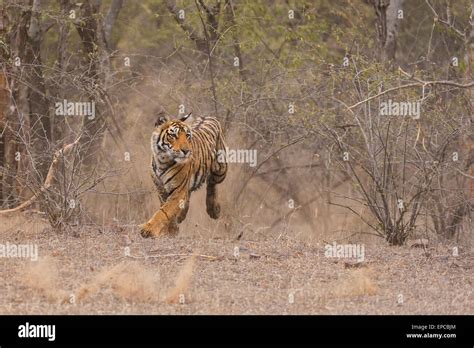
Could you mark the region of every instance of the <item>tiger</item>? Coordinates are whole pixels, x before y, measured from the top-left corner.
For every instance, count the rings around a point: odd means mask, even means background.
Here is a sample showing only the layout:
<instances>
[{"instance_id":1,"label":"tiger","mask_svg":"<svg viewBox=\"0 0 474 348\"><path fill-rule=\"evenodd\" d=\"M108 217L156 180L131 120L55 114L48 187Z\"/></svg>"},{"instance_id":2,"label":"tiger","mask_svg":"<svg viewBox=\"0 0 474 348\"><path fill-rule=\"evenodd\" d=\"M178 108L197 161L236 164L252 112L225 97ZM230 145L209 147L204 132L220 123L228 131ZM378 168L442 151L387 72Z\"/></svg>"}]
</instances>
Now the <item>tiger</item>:
<instances>
[{"instance_id":1,"label":"tiger","mask_svg":"<svg viewBox=\"0 0 474 348\"><path fill-rule=\"evenodd\" d=\"M140 226L142 238L156 237L164 233L175 235L180 231L178 226L186 217L188 211L191 193L197 190L205 183L207 184L206 203L207 214L214 219L219 218L221 210L220 205L217 200L217 185L223 182L227 174L226 151L226 146L221 125L215 117L199 117L190 125L184 121L191 115L189 114L171 121L168 116L161 114L158 118L151 136L151 171L152 179L157 189L161 205L160 209L144 224Z\"/></svg>"}]
</instances>

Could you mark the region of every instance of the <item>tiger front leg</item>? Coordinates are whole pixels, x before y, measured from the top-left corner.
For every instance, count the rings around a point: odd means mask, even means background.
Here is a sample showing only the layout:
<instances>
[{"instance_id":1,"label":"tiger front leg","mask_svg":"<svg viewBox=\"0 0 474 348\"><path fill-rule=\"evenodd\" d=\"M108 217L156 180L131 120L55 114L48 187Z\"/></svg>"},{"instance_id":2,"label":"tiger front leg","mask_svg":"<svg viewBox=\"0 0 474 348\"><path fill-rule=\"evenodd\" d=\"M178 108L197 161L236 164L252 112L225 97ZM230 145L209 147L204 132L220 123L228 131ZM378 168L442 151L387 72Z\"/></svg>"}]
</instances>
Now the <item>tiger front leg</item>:
<instances>
[{"instance_id":1,"label":"tiger front leg","mask_svg":"<svg viewBox=\"0 0 474 348\"><path fill-rule=\"evenodd\" d=\"M153 215L153 216L148 222L141 226L141 233L142 237L146 238L151 237L157 237L163 233L168 232L175 235L178 231L176 221L181 209L178 202L186 201L186 197L178 195L173 196L169 197L167 201L163 204L160 210Z\"/></svg>"},{"instance_id":2,"label":"tiger front leg","mask_svg":"<svg viewBox=\"0 0 474 348\"><path fill-rule=\"evenodd\" d=\"M151 237L156 237L164 231L168 224L169 220L165 213L161 209L155 213L151 219L145 224L141 225L141 229L140 234L141 232L142 237L146 238Z\"/></svg>"}]
</instances>

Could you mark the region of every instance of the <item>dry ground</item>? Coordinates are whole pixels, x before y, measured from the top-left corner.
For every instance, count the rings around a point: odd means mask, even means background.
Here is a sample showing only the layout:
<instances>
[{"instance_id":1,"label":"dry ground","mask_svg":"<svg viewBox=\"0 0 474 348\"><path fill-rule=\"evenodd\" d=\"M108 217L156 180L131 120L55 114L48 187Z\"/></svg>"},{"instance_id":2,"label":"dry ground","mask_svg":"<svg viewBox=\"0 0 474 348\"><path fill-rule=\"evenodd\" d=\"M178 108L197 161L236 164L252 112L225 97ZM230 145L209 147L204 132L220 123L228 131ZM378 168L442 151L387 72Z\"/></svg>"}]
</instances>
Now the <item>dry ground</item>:
<instances>
[{"instance_id":1,"label":"dry ground","mask_svg":"<svg viewBox=\"0 0 474 348\"><path fill-rule=\"evenodd\" d=\"M458 257L453 257L450 247L438 245L425 250L417 248L395 247L374 244L365 246L366 258L363 267L348 268L345 260L325 258L323 244L298 241L286 236L255 240L237 240L223 234L208 237L187 231L174 238L165 237L157 240L141 239L135 227L81 227L68 232L55 232L33 216L26 221L19 219L12 221L0 233L1 243L37 243L40 257L36 262L24 259L0 258L0 274L4 284L0 289L0 314L62 314L87 313L188 314L462 314L474 314L473 273L473 251L460 249Z\"/></svg>"}]
</instances>

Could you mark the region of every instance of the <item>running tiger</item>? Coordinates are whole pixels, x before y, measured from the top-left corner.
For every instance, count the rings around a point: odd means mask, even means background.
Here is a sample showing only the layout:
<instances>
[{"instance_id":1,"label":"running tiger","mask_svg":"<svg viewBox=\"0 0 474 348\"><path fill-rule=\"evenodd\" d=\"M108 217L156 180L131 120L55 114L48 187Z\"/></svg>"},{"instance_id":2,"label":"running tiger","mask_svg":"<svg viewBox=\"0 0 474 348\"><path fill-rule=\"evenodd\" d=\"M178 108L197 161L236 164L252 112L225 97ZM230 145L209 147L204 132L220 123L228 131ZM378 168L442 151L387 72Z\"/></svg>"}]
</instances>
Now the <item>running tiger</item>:
<instances>
[{"instance_id":1,"label":"running tiger","mask_svg":"<svg viewBox=\"0 0 474 348\"><path fill-rule=\"evenodd\" d=\"M217 119L211 117L199 118L190 125L184 122L191 115L189 114L177 120L170 120L165 116L160 116L155 124L155 128L151 137L151 143L152 157L151 162L152 178L158 190L161 205L160 210L156 212L148 222L141 226L141 236L146 237L155 237L165 232L175 234L179 231L178 224L184 220L188 211L191 192L197 190L203 183L207 183L206 205L208 215L214 219L218 219L220 212L220 206L217 200L217 190L216 186L224 180L227 172L227 163L218 161L218 153L225 153L226 149L221 126Z\"/></svg>"}]
</instances>

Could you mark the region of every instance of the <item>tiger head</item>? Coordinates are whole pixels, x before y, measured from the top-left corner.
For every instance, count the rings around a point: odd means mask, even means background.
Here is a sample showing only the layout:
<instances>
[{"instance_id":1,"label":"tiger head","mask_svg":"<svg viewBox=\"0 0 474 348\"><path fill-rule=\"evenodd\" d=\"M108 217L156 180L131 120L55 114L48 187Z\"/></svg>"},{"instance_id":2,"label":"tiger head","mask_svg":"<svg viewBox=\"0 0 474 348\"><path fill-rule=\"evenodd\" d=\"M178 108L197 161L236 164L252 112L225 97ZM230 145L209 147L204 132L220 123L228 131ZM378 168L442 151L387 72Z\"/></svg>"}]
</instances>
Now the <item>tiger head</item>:
<instances>
[{"instance_id":1,"label":"tiger head","mask_svg":"<svg viewBox=\"0 0 474 348\"><path fill-rule=\"evenodd\" d=\"M190 126L184 122L190 115L190 113L176 120L170 120L166 115L160 115L155 124L155 128L152 134L151 141L152 153L162 162L169 162L173 161L179 163L187 161L192 154L191 145L192 132Z\"/></svg>"}]
</instances>

